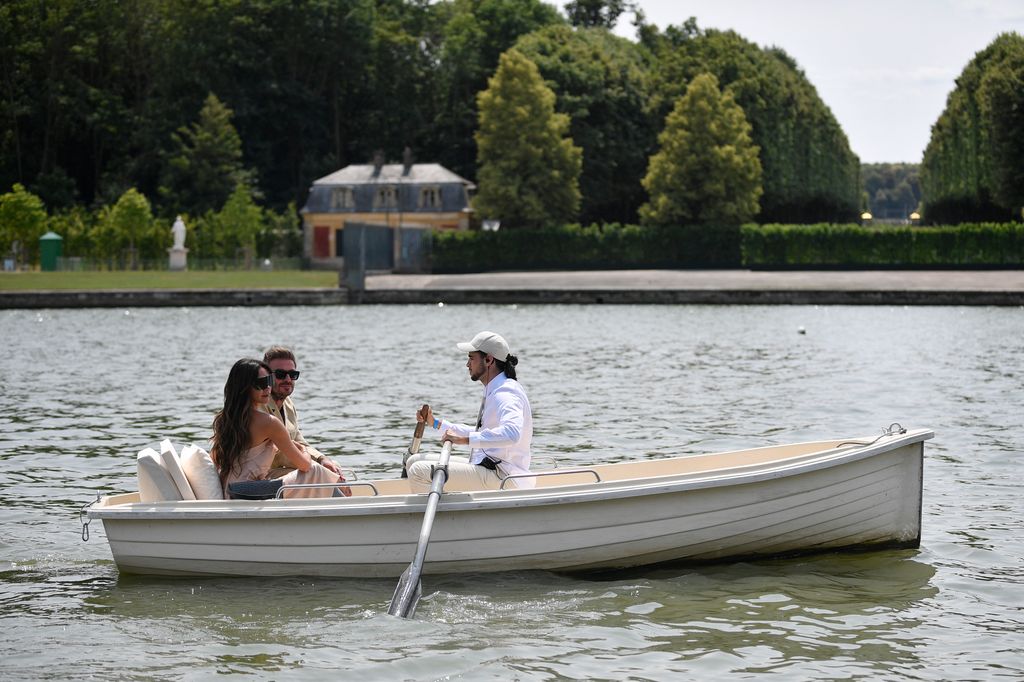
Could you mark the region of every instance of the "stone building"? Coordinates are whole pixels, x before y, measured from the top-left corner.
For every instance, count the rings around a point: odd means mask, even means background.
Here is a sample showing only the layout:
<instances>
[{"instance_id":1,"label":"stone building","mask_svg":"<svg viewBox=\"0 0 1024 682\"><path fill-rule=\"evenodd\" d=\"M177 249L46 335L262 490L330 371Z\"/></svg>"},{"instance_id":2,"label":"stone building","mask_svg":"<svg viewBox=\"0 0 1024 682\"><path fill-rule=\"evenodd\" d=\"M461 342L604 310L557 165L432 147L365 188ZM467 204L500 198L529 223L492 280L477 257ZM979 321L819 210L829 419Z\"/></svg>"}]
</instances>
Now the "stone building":
<instances>
[{"instance_id":1,"label":"stone building","mask_svg":"<svg viewBox=\"0 0 1024 682\"><path fill-rule=\"evenodd\" d=\"M469 205L470 192L476 188L472 183L438 164L412 164L407 156L407 162L400 164L382 164L350 165L315 181L303 208L304 254L314 266L340 266L344 255L342 233L347 222L362 223L407 229L468 230L472 211Z\"/></svg>"}]
</instances>

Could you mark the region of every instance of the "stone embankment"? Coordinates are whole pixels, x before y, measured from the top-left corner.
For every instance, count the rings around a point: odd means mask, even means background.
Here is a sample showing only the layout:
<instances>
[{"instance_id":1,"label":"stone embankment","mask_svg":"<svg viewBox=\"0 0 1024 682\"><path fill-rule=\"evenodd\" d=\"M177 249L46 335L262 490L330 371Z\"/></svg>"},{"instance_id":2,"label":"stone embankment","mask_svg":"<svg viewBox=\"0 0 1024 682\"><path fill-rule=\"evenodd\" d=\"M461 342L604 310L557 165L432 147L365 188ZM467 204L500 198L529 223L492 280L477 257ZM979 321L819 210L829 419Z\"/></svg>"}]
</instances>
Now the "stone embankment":
<instances>
[{"instance_id":1,"label":"stone embankment","mask_svg":"<svg viewBox=\"0 0 1024 682\"><path fill-rule=\"evenodd\" d=\"M967 305L1024 306L1024 270L893 271L622 270L612 271L482 273L458 275L418 275L368 274L363 291L342 288L225 290L209 289L70 291L0 291L0 308L158 307L163 306L274 306L360 304L682 304L903 305Z\"/></svg>"}]
</instances>

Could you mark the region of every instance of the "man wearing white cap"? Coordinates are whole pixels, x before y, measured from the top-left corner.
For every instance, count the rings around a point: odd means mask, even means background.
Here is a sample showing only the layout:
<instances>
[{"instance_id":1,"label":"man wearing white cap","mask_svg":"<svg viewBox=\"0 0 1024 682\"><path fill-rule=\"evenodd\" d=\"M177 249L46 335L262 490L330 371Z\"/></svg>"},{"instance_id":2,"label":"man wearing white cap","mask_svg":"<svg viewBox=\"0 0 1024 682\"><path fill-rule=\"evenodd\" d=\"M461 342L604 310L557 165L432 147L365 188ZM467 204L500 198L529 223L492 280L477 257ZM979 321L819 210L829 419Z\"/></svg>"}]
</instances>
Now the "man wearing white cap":
<instances>
[{"instance_id":1,"label":"man wearing white cap","mask_svg":"<svg viewBox=\"0 0 1024 682\"><path fill-rule=\"evenodd\" d=\"M533 433L531 407L525 391L516 378L517 357L510 354L507 342L498 334L486 331L478 334L469 342L456 344L458 349L468 353L467 367L471 379L484 384L484 394L476 426L457 424L434 418L430 407L417 413L417 421L424 421L440 432L442 440L450 440L456 445L469 445L471 449L469 458L453 457L449 460L448 481L451 489L495 489L500 487L504 478L528 473L531 459L530 448ZM416 492L427 492L431 483L431 467L437 456L413 455L406 464L412 489ZM534 487L534 478L528 477L511 480L505 487Z\"/></svg>"}]
</instances>

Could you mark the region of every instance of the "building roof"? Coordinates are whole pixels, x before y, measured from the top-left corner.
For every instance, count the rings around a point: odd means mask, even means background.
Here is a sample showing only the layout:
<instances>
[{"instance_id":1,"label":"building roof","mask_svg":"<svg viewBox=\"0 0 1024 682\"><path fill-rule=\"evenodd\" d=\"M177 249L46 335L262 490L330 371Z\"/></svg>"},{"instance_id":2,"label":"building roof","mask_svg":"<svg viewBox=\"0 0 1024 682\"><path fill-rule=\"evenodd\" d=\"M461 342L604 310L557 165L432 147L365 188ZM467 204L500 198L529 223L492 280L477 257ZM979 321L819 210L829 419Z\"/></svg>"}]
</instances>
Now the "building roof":
<instances>
[{"instance_id":1,"label":"building roof","mask_svg":"<svg viewBox=\"0 0 1024 682\"><path fill-rule=\"evenodd\" d=\"M408 183L413 184L439 184L456 183L464 185L471 189L475 188L474 184L438 164L413 164L409 169L408 175L404 173L405 168L404 164L385 164L381 166L379 174L375 174L375 167L372 163L361 165L350 165L314 181L313 186L342 186Z\"/></svg>"}]
</instances>

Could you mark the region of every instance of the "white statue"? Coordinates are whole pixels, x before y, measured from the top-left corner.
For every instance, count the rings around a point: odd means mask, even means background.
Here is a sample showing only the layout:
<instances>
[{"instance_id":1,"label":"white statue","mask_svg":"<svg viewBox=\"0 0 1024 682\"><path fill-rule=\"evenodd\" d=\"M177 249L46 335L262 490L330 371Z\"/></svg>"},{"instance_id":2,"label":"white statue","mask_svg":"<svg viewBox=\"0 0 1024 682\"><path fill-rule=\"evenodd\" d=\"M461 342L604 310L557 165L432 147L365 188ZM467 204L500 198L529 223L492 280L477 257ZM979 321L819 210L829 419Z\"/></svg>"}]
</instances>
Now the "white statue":
<instances>
[{"instance_id":1,"label":"white statue","mask_svg":"<svg viewBox=\"0 0 1024 682\"><path fill-rule=\"evenodd\" d=\"M171 229L174 237L173 250L180 250L184 249L184 245L186 233L186 227L179 214L176 219Z\"/></svg>"}]
</instances>

